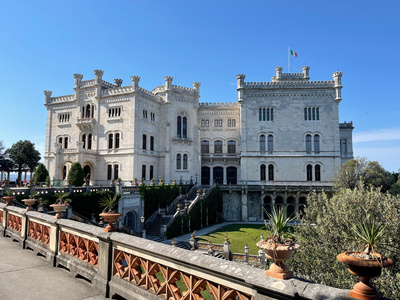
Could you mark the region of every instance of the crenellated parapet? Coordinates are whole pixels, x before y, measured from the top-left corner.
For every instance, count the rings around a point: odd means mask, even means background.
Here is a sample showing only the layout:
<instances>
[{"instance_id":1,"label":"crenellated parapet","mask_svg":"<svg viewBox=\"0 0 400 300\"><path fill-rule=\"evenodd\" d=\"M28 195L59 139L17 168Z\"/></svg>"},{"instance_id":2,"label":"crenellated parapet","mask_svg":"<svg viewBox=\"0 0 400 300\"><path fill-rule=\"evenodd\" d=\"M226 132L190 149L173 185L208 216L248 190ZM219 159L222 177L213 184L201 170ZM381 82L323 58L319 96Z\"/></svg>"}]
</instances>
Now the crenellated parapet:
<instances>
[{"instance_id":1,"label":"crenellated parapet","mask_svg":"<svg viewBox=\"0 0 400 300\"><path fill-rule=\"evenodd\" d=\"M176 92L184 93L189 94L195 94L197 90L190 88L174 85L173 84L171 89ZM200 85L199 86L200 88Z\"/></svg>"},{"instance_id":2,"label":"crenellated parapet","mask_svg":"<svg viewBox=\"0 0 400 300\"><path fill-rule=\"evenodd\" d=\"M193 89L194 89L196 94L200 94L200 89L201 83L199 82L193 82Z\"/></svg>"},{"instance_id":3,"label":"crenellated parapet","mask_svg":"<svg viewBox=\"0 0 400 300\"><path fill-rule=\"evenodd\" d=\"M341 91L342 87L341 82L341 78L343 73L338 71L336 72L334 72L332 76L333 76L334 82L334 87L336 91L336 96L335 100L339 102L342 100L341 95Z\"/></svg>"},{"instance_id":4,"label":"crenellated parapet","mask_svg":"<svg viewBox=\"0 0 400 300\"><path fill-rule=\"evenodd\" d=\"M173 78L172 76L166 76L164 77L165 83L165 89L167 90L171 90Z\"/></svg>"},{"instance_id":5,"label":"crenellated parapet","mask_svg":"<svg viewBox=\"0 0 400 300\"><path fill-rule=\"evenodd\" d=\"M121 79L116 78L115 80L114 78L114 83L116 87L121 87L123 82L123 80Z\"/></svg>"},{"instance_id":6,"label":"crenellated parapet","mask_svg":"<svg viewBox=\"0 0 400 300\"><path fill-rule=\"evenodd\" d=\"M131 77L133 92L136 92L138 90L139 86L140 76L131 76Z\"/></svg>"},{"instance_id":7,"label":"crenellated parapet","mask_svg":"<svg viewBox=\"0 0 400 300\"><path fill-rule=\"evenodd\" d=\"M73 73L75 83L74 85L74 89L80 88L81 82L83 78L83 75L81 74L75 73L74 75Z\"/></svg>"},{"instance_id":8,"label":"crenellated parapet","mask_svg":"<svg viewBox=\"0 0 400 300\"><path fill-rule=\"evenodd\" d=\"M45 104L50 104L51 100L52 91L48 90L44 90L45 100Z\"/></svg>"},{"instance_id":9,"label":"crenellated parapet","mask_svg":"<svg viewBox=\"0 0 400 300\"><path fill-rule=\"evenodd\" d=\"M199 103L200 108L210 108L214 109L221 108L221 109L226 108L233 108L238 106L238 103L236 102L206 102L202 103Z\"/></svg>"},{"instance_id":10,"label":"crenellated parapet","mask_svg":"<svg viewBox=\"0 0 400 300\"><path fill-rule=\"evenodd\" d=\"M95 80L95 84L100 84L102 79L103 73L104 75L104 71L96 69L95 71L94 69Z\"/></svg>"},{"instance_id":11,"label":"crenellated parapet","mask_svg":"<svg viewBox=\"0 0 400 300\"><path fill-rule=\"evenodd\" d=\"M244 88L247 89L280 89L284 87L285 88L316 88L314 87L323 88L330 88L334 87L334 82L332 81L290 81L286 82L246 82Z\"/></svg>"}]
</instances>

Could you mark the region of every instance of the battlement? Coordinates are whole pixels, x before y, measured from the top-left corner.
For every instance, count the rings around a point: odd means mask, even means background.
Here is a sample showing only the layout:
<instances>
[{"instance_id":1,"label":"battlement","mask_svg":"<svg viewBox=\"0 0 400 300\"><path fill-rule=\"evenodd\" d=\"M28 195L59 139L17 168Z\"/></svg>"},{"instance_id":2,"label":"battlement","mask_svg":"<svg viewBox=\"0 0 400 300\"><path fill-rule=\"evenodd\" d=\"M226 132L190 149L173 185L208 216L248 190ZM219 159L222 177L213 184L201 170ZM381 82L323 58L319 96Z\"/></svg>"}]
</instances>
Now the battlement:
<instances>
[{"instance_id":1,"label":"battlement","mask_svg":"<svg viewBox=\"0 0 400 300\"><path fill-rule=\"evenodd\" d=\"M113 84L103 80L101 82L101 86L104 88L108 89L109 88L113 88L117 87L117 86Z\"/></svg>"},{"instance_id":2,"label":"battlement","mask_svg":"<svg viewBox=\"0 0 400 300\"><path fill-rule=\"evenodd\" d=\"M195 94L195 90L193 88L189 88L175 85L172 85L172 90L176 92L181 92L191 94Z\"/></svg>"},{"instance_id":3,"label":"battlement","mask_svg":"<svg viewBox=\"0 0 400 300\"><path fill-rule=\"evenodd\" d=\"M277 81L273 81L271 82L245 82L244 87L246 89L269 89L292 88L313 88L317 87L324 88L329 88L334 87L334 81L281 81L275 82Z\"/></svg>"},{"instance_id":4,"label":"battlement","mask_svg":"<svg viewBox=\"0 0 400 300\"><path fill-rule=\"evenodd\" d=\"M213 108L211 109L219 108L223 109L224 108L231 108L239 106L237 102L205 102L203 103L199 103L200 108Z\"/></svg>"},{"instance_id":5,"label":"battlement","mask_svg":"<svg viewBox=\"0 0 400 300\"><path fill-rule=\"evenodd\" d=\"M95 80L93 79L91 80L81 81L80 89L81 88L83 88L93 86L95 85Z\"/></svg>"},{"instance_id":6,"label":"battlement","mask_svg":"<svg viewBox=\"0 0 400 300\"><path fill-rule=\"evenodd\" d=\"M138 93L148 97L156 101L162 101L162 98L160 96L156 95L149 91L139 86L137 91Z\"/></svg>"},{"instance_id":7,"label":"battlement","mask_svg":"<svg viewBox=\"0 0 400 300\"><path fill-rule=\"evenodd\" d=\"M68 95L56 97L51 97L50 100L49 104L52 103L58 103L74 101L75 100L75 96L74 94L72 95Z\"/></svg>"},{"instance_id":8,"label":"battlement","mask_svg":"<svg viewBox=\"0 0 400 300\"><path fill-rule=\"evenodd\" d=\"M353 123L352 121L348 122L345 121L344 123L339 123L339 128L342 129L354 129Z\"/></svg>"},{"instance_id":9,"label":"battlement","mask_svg":"<svg viewBox=\"0 0 400 300\"><path fill-rule=\"evenodd\" d=\"M118 87L107 89L102 91L101 95L104 96L119 95L121 94L132 93L133 89L133 87L131 86L127 86L123 87Z\"/></svg>"}]
</instances>

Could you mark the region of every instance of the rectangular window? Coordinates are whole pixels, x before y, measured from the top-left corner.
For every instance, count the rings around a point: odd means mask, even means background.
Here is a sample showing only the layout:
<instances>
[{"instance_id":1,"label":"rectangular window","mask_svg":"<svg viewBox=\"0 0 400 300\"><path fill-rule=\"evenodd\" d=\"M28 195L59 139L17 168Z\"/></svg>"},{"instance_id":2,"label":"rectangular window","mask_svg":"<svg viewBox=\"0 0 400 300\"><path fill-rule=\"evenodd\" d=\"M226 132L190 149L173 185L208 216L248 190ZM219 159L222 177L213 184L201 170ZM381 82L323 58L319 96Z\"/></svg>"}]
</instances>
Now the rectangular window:
<instances>
[{"instance_id":1,"label":"rectangular window","mask_svg":"<svg viewBox=\"0 0 400 300\"><path fill-rule=\"evenodd\" d=\"M208 154L209 152L209 142L207 141L202 141L201 144L201 153L204 154Z\"/></svg>"},{"instance_id":2,"label":"rectangular window","mask_svg":"<svg viewBox=\"0 0 400 300\"><path fill-rule=\"evenodd\" d=\"M228 127L231 127L231 119L228 119L228 124L227 122Z\"/></svg>"},{"instance_id":3,"label":"rectangular window","mask_svg":"<svg viewBox=\"0 0 400 300\"><path fill-rule=\"evenodd\" d=\"M150 139L150 150L153 151L154 151L154 136L151 136Z\"/></svg>"},{"instance_id":4,"label":"rectangular window","mask_svg":"<svg viewBox=\"0 0 400 300\"><path fill-rule=\"evenodd\" d=\"M115 149L118 149L120 146L120 135L121 134L117 133L115 135Z\"/></svg>"},{"instance_id":5,"label":"rectangular window","mask_svg":"<svg viewBox=\"0 0 400 300\"><path fill-rule=\"evenodd\" d=\"M142 179L145 180L146 178L146 165L142 165Z\"/></svg>"},{"instance_id":6,"label":"rectangular window","mask_svg":"<svg viewBox=\"0 0 400 300\"><path fill-rule=\"evenodd\" d=\"M236 120L234 119L232 119L232 127L236 127Z\"/></svg>"},{"instance_id":7,"label":"rectangular window","mask_svg":"<svg viewBox=\"0 0 400 300\"><path fill-rule=\"evenodd\" d=\"M343 154L347 154L347 139L341 139L341 153Z\"/></svg>"},{"instance_id":8,"label":"rectangular window","mask_svg":"<svg viewBox=\"0 0 400 300\"><path fill-rule=\"evenodd\" d=\"M201 120L201 127L205 127L205 120Z\"/></svg>"},{"instance_id":9,"label":"rectangular window","mask_svg":"<svg viewBox=\"0 0 400 300\"><path fill-rule=\"evenodd\" d=\"M206 120L206 127L209 127L209 120Z\"/></svg>"},{"instance_id":10,"label":"rectangular window","mask_svg":"<svg viewBox=\"0 0 400 300\"><path fill-rule=\"evenodd\" d=\"M222 153L222 141L215 141L214 144L214 153Z\"/></svg>"},{"instance_id":11,"label":"rectangular window","mask_svg":"<svg viewBox=\"0 0 400 300\"><path fill-rule=\"evenodd\" d=\"M146 119L147 119L147 110L143 110L143 118Z\"/></svg>"}]
</instances>

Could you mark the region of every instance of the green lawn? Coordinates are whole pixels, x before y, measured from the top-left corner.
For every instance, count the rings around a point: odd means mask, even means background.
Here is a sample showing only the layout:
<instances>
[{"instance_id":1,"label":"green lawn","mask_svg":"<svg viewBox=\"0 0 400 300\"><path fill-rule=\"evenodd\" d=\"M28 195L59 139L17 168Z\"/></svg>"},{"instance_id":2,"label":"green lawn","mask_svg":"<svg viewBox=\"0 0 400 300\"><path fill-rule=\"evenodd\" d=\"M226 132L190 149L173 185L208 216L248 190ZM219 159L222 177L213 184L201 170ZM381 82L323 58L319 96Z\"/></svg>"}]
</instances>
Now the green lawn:
<instances>
[{"instance_id":1,"label":"green lawn","mask_svg":"<svg viewBox=\"0 0 400 300\"><path fill-rule=\"evenodd\" d=\"M234 224L223 227L218 230L207 235L198 237L198 241L202 242L206 242L210 241L217 244L223 244L227 235L231 244L231 253L244 253L244 247L247 242L249 249L249 254L253 254L257 255L259 250L256 246L256 242L260 240L260 234L266 235L265 226L260 224Z\"/></svg>"}]
</instances>

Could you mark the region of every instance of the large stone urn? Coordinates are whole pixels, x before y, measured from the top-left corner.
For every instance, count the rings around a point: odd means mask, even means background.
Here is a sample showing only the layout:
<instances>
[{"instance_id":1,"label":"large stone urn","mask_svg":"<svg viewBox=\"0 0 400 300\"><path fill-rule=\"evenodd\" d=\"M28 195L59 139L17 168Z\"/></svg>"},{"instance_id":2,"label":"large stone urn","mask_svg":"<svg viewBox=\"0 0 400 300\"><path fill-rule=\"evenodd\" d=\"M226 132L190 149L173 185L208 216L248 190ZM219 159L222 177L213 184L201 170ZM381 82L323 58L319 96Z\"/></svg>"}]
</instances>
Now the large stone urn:
<instances>
[{"instance_id":1,"label":"large stone urn","mask_svg":"<svg viewBox=\"0 0 400 300\"><path fill-rule=\"evenodd\" d=\"M117 231L117 229L114 225L115 222L118 221L122 214L114 212L104 212L99 215L99 216L103 218L104 221L109 223L103 230L106 232L112 232Z\"/></svg>"}]
</instances>

